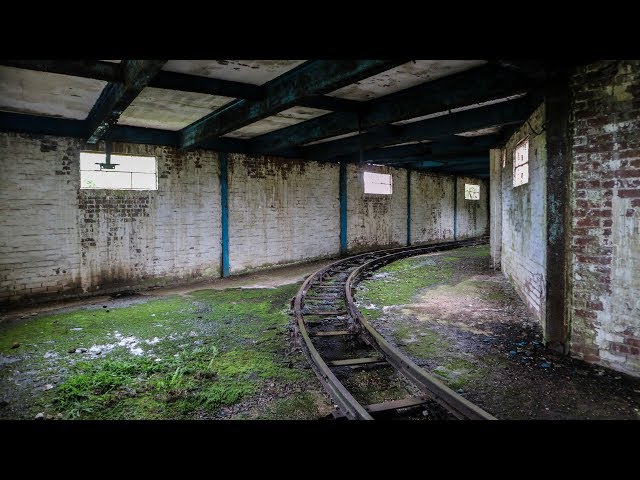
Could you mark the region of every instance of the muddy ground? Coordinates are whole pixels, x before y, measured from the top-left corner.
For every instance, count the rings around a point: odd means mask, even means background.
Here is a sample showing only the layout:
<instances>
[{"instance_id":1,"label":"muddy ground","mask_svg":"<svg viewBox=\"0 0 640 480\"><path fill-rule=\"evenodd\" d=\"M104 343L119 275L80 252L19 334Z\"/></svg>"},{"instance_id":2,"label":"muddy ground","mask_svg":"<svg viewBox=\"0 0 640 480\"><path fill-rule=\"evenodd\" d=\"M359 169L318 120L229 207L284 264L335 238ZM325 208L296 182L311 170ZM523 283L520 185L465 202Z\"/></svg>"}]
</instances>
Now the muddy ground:
<instances>
[{"instance_id":1,"label":"muddy ground","mask_svg":"<svg viewBox=\"0 0 640 480\"><path fill-rule=\"evenodd\" d=\"M640 379L556 354L542 346L542 331L503 274L490 269L488 246L478 246L400 260L377 271L359 286L356 297L362 310L381 334L408 354L413 360L464 396L500 419L640 419Z\"/></svg>"}]
</instances>

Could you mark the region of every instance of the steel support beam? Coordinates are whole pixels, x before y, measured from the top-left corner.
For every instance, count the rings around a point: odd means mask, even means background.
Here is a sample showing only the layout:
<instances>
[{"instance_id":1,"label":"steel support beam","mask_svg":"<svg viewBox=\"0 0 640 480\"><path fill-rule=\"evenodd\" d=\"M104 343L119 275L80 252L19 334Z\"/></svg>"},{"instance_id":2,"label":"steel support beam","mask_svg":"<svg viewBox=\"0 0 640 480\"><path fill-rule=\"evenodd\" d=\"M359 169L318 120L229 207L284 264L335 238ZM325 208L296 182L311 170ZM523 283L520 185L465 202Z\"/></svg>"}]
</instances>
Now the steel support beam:
<instances>
[{"instance_id":1,"label":"steel support beam","mask_svg":"<svg viewBox=\"0 0 640 480\"><path fill-rule=\"evenodd\" d=\"M166 60L124 60L122 64L123 83L109 83L104 89L88 116L86 120L89 128L89 134L88 143L97 143L117 121L120 116L156 74L160 71Z\"/></svg>"},{"instance_id":2,"label":"steel support beam","mask_svg":"<svg viewBox=\"0 0 640 480\"><path fill-rule=\"evenodd\" d=\"M336 156L359 151L360 148L368 149L401 143L440 138L459 133L497 126L524 122L532 110L532 103L528 97L518 99L454 113L438 117L402 125L389 125L375 129L364 134L305 147L302 150L304 157L309 159L326 160Z\"/></svg>"},{"instance_id":3,"label":"steel support beam","mask_svg":"<svg viewBox=\"0 0 640 480\"><path fill-rule=\"evenodd\" d=\"M217 110L181 130L181 148L194 147L211 138L215 138L272 115L293 106L304 97L327 93L394 67L407 61L361 60L319 60L308 62L293 70L274 79L263 86L266 98L259 100L242 100Z\"/></svg>"},{"instance_id":4,"label":"steel support beam","mask_svg":"<svg viewBox=\"0 0 640 480\"><path fill-rule=\"evenodd\" d=\"M491 65L487 65L432 81L366 102L361 117L361 128L366 130L387 124L488 101L507 97L526 92L531 86L531 82L523 79L522 75ZM270 149L274 152L296 145L300 145L327 138L357 131L359 127L358 115L348 112L338 112L314 119L256 137L252 142L260 150Z\"/></svg>"},{"instance_id":5,"label":"steel support beam","mask_svg":"<svg viewBox=\"0 0 640 480\"><path fill-rule=\"evenodd\" d=\"M407 238L406 242L407 246L411 246L411 170L407 170L407 229Z\"/></svg>"},{"instance_id":6,"label":"steel support beam","mask_svg":"<svg viewBox=\"0 0 640 480\"><path fill-rule=\"evenodd\" d=\"M150 87L206 94L233 98L254 99L259 99L263 97L263 92L261 86L244 83L212 78L196 75L185 74L177 72L161 71L148 83Z\"/></svg>"}]
</instances>

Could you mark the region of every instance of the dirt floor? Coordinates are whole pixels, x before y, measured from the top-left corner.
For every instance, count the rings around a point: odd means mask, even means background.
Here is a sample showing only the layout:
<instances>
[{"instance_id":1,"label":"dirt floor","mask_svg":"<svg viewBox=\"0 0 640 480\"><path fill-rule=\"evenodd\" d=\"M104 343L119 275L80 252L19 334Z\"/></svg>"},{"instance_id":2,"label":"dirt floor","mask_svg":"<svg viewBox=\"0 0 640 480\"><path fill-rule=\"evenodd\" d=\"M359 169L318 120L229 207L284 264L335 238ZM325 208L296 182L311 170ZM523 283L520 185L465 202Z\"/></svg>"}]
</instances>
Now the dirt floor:
<instances>
[{"instance_id":1,"label":"dirt floor","mask_svg":"<svg viewBox=\"0 0 640 480\"><path fill-rule=\"evenodd\" d=\"M361 310L385 338L402 349L417 363L464 396L500 419L640 419L640 379L556 354L543 346L541 328L534 320L503 274L490 269L488 245L402 259L379 270L359 285L356 295Z\"/></svg>"},{"instance_id":2,"label":"dirt floor","mask_svg":"<svg viewBox=\"0 0 640 480\"><path fill-rule=\"evenodd\" d=\"M333 407L294 339L290 302L305 276L330 260L208 281L186 287L157 289L39 305L6 311L0 315L0 419L326 419ZM500 419L640 419L640 379L553 354L542 346L540 330L502 274L489 269L488 247L480 246L401 260L378 270L357 287L356 298L362 311L384 336L408 353L414 360L463 395Z\"/></svg>"}]
</instances>

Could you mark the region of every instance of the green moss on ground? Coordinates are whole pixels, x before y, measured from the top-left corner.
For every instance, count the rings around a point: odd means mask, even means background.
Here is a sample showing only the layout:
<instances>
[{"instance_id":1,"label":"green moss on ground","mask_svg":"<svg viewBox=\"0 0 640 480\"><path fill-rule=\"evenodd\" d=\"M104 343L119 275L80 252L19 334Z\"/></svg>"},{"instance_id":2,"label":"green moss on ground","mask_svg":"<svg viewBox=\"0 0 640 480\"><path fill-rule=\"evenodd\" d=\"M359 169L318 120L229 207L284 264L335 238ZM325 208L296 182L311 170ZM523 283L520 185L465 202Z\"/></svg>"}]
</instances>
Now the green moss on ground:
<instances>
[{"instance_id":1,"label":"green moss on ground","mask_svg":"<svg viewBox=\"0 0 640 480\"><path fill-rule=\"evenodd\" d=\"M400 305L409 303L423 290L451 279L453 271L451 265L436 256L407 258L394 262L376 271L371 279L365 280L358 285L357 298L361 306L361 311L368 320L373 321L380 317L383 307L389 305Z\"/></svg>"},{"instance_id":2,"label":"green moss on ground","mask_svg":"<svg viewBox=\"0 0 640 480\"><path fill-rule=\"evenodd\" d=\"M33 418L34 412L44 410L47 415L69 418L105 419L157 419L212 417L220 407L233 404L257 392L267 382L291 383L307 381L314 377L310 370L292 368L294 363L305 361L297 355L285 356L288 347L285 333L289 322L288 305L300 285L288 285L273 289L200 290L184 296L175 296L120 308L78 310L73 312L39 316L22 323L3 326L0 335L0 353L13 362L5 364L0 377L0 399L8 399L14 412L8 418ZM9 392L14 379L26 379L21 390ZM68 353L79 348L88 349L83 353ZM54 388L40 388L44 383Z\"/></svg>"},{"instance_id":3,"label":"green moss on ground","mask_svg":"<svg viewBox=\"0 0 640 480\"><path fill-rule=\"evenodd\" d=\"M464 352L457 351L454 342L438 331L428 322L418 321L410 314L402 313L398 307L420 301L423 296L437 291L438 295L474 295L492 301L499 301L505 299L504 293L492 283L466 278L470 273L465 272L463 258L489 258L489 246L483 245L462 248L433 255L410 257L390 264L374 272L373 276L360 284L356 297L366 318L375 325L383 319L385 328L396 343L411 356L417 359L424 359L437 366L432 372L452 389L462 388L482 373L481 369L464 357ZM394 306L393 310L383 311L384 306Z\"/></svg>"}]
</instances>

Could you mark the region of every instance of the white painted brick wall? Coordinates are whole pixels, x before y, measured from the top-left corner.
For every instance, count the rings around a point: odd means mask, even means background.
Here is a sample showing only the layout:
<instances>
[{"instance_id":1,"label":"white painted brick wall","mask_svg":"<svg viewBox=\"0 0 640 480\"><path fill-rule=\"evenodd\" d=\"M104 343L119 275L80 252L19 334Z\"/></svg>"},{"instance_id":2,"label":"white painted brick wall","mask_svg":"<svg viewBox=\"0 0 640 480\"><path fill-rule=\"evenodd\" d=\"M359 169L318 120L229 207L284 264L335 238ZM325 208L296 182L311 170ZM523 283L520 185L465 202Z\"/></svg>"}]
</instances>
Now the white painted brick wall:
<instances>
[{"instance_id":1,"label":"white painted brick wall","mask_svg":"<svg viewBox=\"0 0 640 480\"><path fill-rule=\"evenodd\" d=\"M485 235L489 234L488 197L488 181L470 177L458 176L457 181L457 239L461 239ZM465 184L480 185L480 196L479 200L465 200Z\"/></svg>"},{"instance_id":2,"label":"white painted brick wall","mask_svg":"<svg viewBox=\"0 0 640 480\"><path fill-rule=\"evenodd\" d=\"M453 197L454 191L454 176L437 175L414 171L411 174L411 244L417 244L439 240L453 240L454 226L454 201Z\"/></svg>"},{"instance_id":3,"label":"white painted brick wall","mask_svg":"<svg viewBox=\"0 0 640 480\"><path fill-rule=\"evenodd\" d=\"M181 279L202 274L220 275L220 200L217 155L213 152L197 151L181 154L170 148L130 144L113 144L114 153L153 155L158 157L159 191L119 191L79 190L79 152L96 148L79 139L0 133L0 167L4 173L0 180L0 302L18 300L44 293L80 293L102 291L134 286L142 281L153 282L155 278Z\"/></svg>"},{"instance_id":4,"label":"white painted brick wall","mask_svg":"<svg viewBox=\"0 0 640 480\"><path fill-rule=\"evenodd\" d=\"M338 255L340 246L339 241L340 222L339 209L339 165L270 157L250 157L238 154L229 154L229 249L231 274L267 265L291 263L308 259Z\"/></svg>"},{"instance_id":5,"label":"white painted brick wall","mask_svg":"<svg viewBox=\"0 0 640 480\"><path fill-rule=\"evenodd\" d=\"M360 167L351 163L347 168L347 246L348 250L368 249L375 246L380 247L394 245L406 245L407 235L407 170L383 166L374 166L368 165ZM364 194L363 171L379 173L390 173L392 177L392 195Z\"/></svg>"},{"instance_id":6,"label":"white painted brick wall","mask_svg":"<svg viewBox=\"0 0 640 480\"><path fill-rule=\"evenodd\" d=\"M502 270L512 281L516 289L531 309L536 318L544 325L546 245L546 138L545 134L537 136L531 132L526 122L509 140L506 145L506 166L501 170L502 184L502 245L501 258ZM529 183L513 188L513 154L515 146L529 135ZM544 122L544 105L540 105L528 120L535 131L540 131Z\"/></svg>"},{"instance_id":7,"label":"white painted brick wall","mask_svg":"<svg viewBox=\"0 0 640 480\"><path fill-rule=\"evenodd\" d=\"M207 151L179 152L172 148L131 144L113 144L113 153L151 155L158 157L159 191L79 190L79 151L103 149L103 145L88 146L78 139L1 133L0 138L0 166L4 174L0 178L0 303L42 295L98 293L144 285L169 283L203 275L219 276L221 269L221 225L219 169L217 153ZM339 166L334 164L229 154L229 237L231 273L236 273L270 265L290 263L338 255L340 239ZM348 165L348 249L354 250L406 244L407 172L401 168L367 166L367 170L393 174L393 195L365 195L361 168ZM412 202L414 243L452 237L453 177L414 173Z\"/></svg>"},{"instance_id":8,"label":"white painted brick wall","mask_svg":"<svg viewBox=\"0 0 640 480\"><path fill-rule=\"evenodd\" d=\"M79 150L80 140L69 139L58 146L48 141L46 137L35 139L25 135L0 133L0 246L0 302L16 300L51 291L73 290L79 283L80 269L80 259L78 255L79 233L76 221L78 172L72 166L65 170L65 166L73 164L73 153Z\"/></svg>"}]
</instances>

